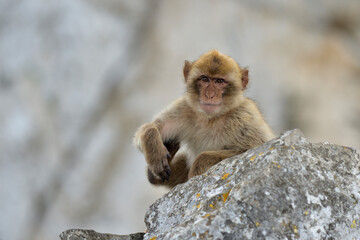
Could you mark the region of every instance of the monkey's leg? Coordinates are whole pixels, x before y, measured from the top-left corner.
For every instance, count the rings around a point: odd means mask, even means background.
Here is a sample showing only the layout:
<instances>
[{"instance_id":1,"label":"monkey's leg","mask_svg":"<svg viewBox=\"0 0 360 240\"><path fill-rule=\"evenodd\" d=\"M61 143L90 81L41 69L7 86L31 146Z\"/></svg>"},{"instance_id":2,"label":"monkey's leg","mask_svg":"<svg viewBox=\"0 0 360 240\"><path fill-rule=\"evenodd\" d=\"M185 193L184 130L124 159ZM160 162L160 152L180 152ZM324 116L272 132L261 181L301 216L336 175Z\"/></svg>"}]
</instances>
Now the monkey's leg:
<instances>
[{"instance_id":1,"label":"monkey's leg","mask_svg":"<svg viewBox=\"0 0 360 240\"><path fill-rule=\"evenodd\" d=\"M221 161L225 159L235 155L241 153L241 151L229 150L221 150L217 151L207 151L202 153L195 159L194 163L191 167L189 173L189 179L194 176L200 175L204 173L210 168Z\"/></svg>"},{"instance_id":2,"label":"monkey's leg","mask_svg":"<svg viewBox=\"0 0 360 240\"><path fill-rule=\"evenodd\" d=\"M148 179L151 184L158 185L166 186L171 188L177 185L178 184L186 182L188 178L189 169L187 165L187 159L185 155L181 154L179 155L178 155L170 162L170 166L171 172L169 179L165 181L154 176L150 170L148 168Z\"/></svg>"}]
</instances>

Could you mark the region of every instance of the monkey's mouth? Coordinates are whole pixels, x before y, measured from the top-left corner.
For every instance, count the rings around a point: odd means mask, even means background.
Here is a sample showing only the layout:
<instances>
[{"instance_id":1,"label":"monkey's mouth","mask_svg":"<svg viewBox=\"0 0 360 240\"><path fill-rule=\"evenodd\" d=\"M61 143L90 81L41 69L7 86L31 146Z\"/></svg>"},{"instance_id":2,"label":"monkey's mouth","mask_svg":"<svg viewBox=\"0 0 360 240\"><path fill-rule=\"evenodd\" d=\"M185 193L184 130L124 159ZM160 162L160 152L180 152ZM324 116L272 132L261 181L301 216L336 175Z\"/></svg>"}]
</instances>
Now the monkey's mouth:
<instances>
[{"instance_id":1,"label":"monkey's mouth","mask_svg":"<svg viewBox=\"0 0 360 240\"><path fill-rule=\"evenodd\" d=\"M218 110L220 107L222 103L221 102L219 103L201 103L200 101L200 109L205 112L208 113L212 113Z\"/></svg>"}]
</instances>

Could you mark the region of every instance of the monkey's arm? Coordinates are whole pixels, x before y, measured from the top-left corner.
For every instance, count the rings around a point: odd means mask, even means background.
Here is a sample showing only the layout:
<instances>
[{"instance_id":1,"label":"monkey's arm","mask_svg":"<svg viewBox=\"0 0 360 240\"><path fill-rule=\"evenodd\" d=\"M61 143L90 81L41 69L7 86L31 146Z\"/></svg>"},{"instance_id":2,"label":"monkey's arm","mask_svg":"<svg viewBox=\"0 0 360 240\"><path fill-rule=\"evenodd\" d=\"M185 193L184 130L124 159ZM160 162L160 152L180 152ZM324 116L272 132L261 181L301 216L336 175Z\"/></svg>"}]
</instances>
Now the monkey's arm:
<instances>
[{"instance_id":1,"label":"monkey's arm","mask_svg":"<svg viewBox=\"0 0 360 240\"><path fill-rule=\"evenodd\" d=\"M161 178L163 181L168 180L171 172L168 161L171 157L169 152L163 143L158 126L154 123L149 123L141 126L138 130L135 135L134 143L143 153L147 162L149 169L157 178Z\"/></svg>"},{"instance_id":2,"label":"monkey's arm","mask_svg":"<svg viewBox=\"0 0 360 240\"><path fill-rule=\"evenodd\" d=\"M207 151L202 153L195 159L194 163L190 169L189 174L189 179L194 176L200 175L204 173L213 166L221 161L230 157L241 153L245 151L235 150L220 150L218 151Z\"/></svg>"},{"instance_id":3,"label":"monkey's arm","mask_svg":"<svg viewBox=\"0 0 360 240\"><path fill-rule=\"evenodd\" d=\"M169 108L158 115L152 123L145 124L140 127L135 134L134 143L144 154L150 171L155 177L164 181L169 179L171 172L169 164L170 161L179 148L178 134L180 130L180 124L177 124L180 112L178 108L181 102L177 101Z\"/></svg>"}]
</instances>

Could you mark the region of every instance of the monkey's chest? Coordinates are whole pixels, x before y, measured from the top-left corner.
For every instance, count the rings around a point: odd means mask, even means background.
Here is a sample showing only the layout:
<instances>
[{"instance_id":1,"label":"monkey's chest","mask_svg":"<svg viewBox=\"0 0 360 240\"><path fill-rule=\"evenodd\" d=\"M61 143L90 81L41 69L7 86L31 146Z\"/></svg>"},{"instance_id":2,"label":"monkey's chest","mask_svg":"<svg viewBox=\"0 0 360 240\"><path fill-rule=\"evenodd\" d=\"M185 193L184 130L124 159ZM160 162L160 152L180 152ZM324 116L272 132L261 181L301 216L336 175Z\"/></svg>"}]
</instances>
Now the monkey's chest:
<instances>
[{"instance_id":1,"label":"monkey's chest","mask_svg":"<svg viewBox=\"0 0 360 240\"><path fill-rule=\"evenodd\" d=\"M220 126L210 127L206 128L198 126L194 124L189 131L185 133L183 137L182 142L186 144L188 149L189 149L194 157L205 151L222 150L227 143L226 135L224 129Z\"/></svg>"}]
</instances>

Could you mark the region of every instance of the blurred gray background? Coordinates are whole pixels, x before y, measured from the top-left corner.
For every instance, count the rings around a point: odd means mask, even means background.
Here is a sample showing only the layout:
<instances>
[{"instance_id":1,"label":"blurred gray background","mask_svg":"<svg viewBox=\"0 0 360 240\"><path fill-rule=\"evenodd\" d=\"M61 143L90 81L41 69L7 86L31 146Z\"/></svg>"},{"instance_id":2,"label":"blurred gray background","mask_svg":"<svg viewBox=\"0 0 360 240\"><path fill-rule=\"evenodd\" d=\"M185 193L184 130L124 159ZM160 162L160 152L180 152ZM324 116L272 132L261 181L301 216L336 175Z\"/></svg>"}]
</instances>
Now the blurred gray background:
<instances>
[{"instance_id":1,"label":"blurred gray background","mask_svg":"<svg viewBox=\"0 0 360 240\"><path fill-rule=\"evenodd\" d=\"M242 1L200 0L86 0L0 0L0 240L40 240L57 239L60 232L69 228L91 228L101 232L124 234L145 230L143 219L147 207L164 193L164 189L152 187L145 178L145 159L132 145L133 134L140 124L150 121L154 115L184 92L182 70L184 59L193 60L210 49L216 49L235 58L240 65L250 69L250 85L246 95L256 100L271 126L279 133L288 129L300 128L309 140L314 142L325 141L360 149L360 0L284 1L246 0Z\"/></svg>"}]
</instances>

